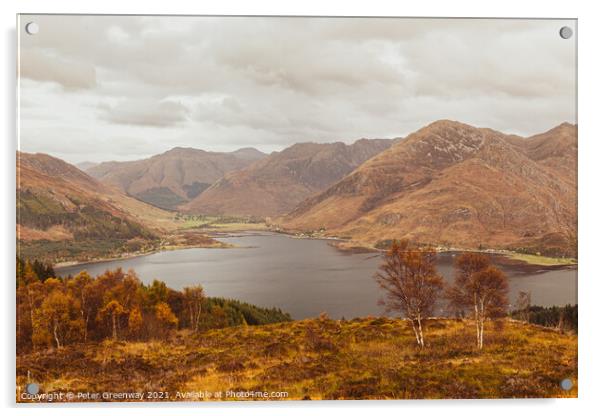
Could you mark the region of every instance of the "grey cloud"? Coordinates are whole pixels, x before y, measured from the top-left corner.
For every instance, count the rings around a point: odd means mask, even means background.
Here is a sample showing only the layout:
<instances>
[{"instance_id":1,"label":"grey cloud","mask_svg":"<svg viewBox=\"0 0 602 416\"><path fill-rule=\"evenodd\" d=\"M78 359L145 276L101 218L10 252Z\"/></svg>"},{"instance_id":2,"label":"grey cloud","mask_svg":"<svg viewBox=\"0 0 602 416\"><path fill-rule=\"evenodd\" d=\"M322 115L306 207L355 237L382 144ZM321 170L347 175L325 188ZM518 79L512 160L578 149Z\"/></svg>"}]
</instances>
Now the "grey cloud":
<instances>
[{"instance_id":1,"label":"grey cloud","mask_svg":"<svg viewBox=\"0 0 602 416\"><path fill-rule=\"evenodd\" d=\"M564 41L558 35L558 28L574 21L546 20L412 19L375 18L371 19L117 16L32 16L41 27L37 36L21 36L21 89L22 105L22 143L53 151L61 144L86 153L88 136L121 143L98 154L99 159L112 151L114 159L135 158L160 152L176 145L225 150L251 145L265 151L278 150L297 141L352 141L361 137L394 137L404 135L437 119L448 118L529 136L565 121L575 122L575 39ZM63 133L77 129L78 135ZM57 143L45 143L52 136ZM135 146L125 145L129 139Z\"/></svg>"},{"instance_id":2,"label":"grey cloud","mask_svg":"<svg viewBox=\"0 0 602 416\"><path fill-rule=\"evenodd\" d=\"M188 109L180 103L167 101L157 102L142 100L127 100L114 106L103 104L99 105L99 109L102 113L101 117L110 122L120 124L159 127L167 127L176 126L187 119Z\"/></svg>"},{"instance_id":3,"label":"grey cloud","mask_svg":"<svg viewBox=\"0 0 602 416\"><path fill-rule=\"evenodd\" d=\"M54 56L41 50L32 50L24 49L20 55L20 76L38 81L57 83L66 89L88 89L96 86L96 69L91 65L86 63L68 59L60 56Z\"/></svg>"},{"instance_id":4,"label":"grey cloud","mask_svg":"<svg viewBox=\"0 0 602 416\"><path fill-rule=\"evenodd\" d=\"M515 97L541 97L562 94L567 97L574 92L575 85L571 80L575 73L574 47L558 38L557 29L563 23L551 21L539 21L539 24L529 21L516 21L511 24L512 31L504 30L499 21L495 21L491 27L483 26L481 21L469 21L462 30L467 31L471 26L475 28L474 32L465 36L450 36L443 32L435 31L421 39L400 45L400 51L406 59L406 65L413 72L415 91L418 95L449 96L484 94L499 94Z\"/></svg>"}]
</instances>

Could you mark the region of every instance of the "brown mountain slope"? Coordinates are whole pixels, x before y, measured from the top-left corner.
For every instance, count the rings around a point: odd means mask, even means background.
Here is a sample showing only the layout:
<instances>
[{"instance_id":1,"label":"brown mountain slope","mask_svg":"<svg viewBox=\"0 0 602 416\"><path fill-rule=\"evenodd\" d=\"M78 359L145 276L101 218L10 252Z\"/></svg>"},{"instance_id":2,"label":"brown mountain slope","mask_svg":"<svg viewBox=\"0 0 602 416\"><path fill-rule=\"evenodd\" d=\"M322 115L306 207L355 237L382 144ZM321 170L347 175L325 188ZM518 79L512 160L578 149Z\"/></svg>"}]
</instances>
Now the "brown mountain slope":
<instances>
[{"instance_id":1,"label":"brown mountain slope","mask_svg":"<svg viewBox=\"0 0 602 416\"><path fill-rule=\"evenodd\" d=\"M309 196L326 188L350 172L364 161L390 147L391 140L377 139L373 140L361 139L350 145L339 142L326 144L310 143L298 143L280 152L275 152L245 169L227 175L189 203L181 207L186 212L207 214L247 215L264 217L285 214Z\"/></svg>"},{"instance_id":2,"label":"brown mountain slope","mask_svg":"<svg viewBox=\"0 0 602 416\"><path fill-rule=\"evenodd\" d=\"M255 149L247 148L228 153L209 152L197 149L176 147L162 154L146 159L127 162L108 162L102 163L87 170L90 175L109 185L115 186L124 192L141 200L162 208L173 209L195 197L216 181L229 172L243 168L264 157L264 154Z\"/></svg>"},{"instance_id":3,"label":"brown mountain slope","mask_svg":"<svg viewBox=\"0 0 602 416\"><path fill-rule=\"evenodd\" d=\"M363 164L343 179L318 195L305 201L280 221L284 228L299 230L314 230L325 228L328 234L348 237L366 244L378 244L394 238L409 238L425 243L471 248L485 247L514 249L551 255L575 255L576 218L576 126L564 124L543 134L526 139L505 135L489 129L481 129L451 121L438 121L420 130Z\"/></svg>"},{"instance_id":4,"label":"brown mountain slope","mask_svg":"<svg viewBox=\"0 0 602 416\"><path fill-rule=\"evenodd\" d=\"M557 174L571 185L576 187L577 179L577 127L568 123L564 123L546 132L532 137L525 140L525 149L530 158L549 168L553 172Z\"/></svg>"},{"instance_id":5,"label":"brown mountain slope","mask_svg":"<svg viewBox=\"0 0 602 416\"><path fill-rule=\"evenodd\" d=\"M33 154L18 152L17 157L17 237L20 242L20 251L34 249L33 242L63 242L54 246L59 252L48 249L44 254L68 257L67 251L74 249L84 249L86 244L82 242L101 241L107 246L116 247L129 241L148 241L157 239L157 231L172 228L171 214L122 194L115 190L102 184L77 168L61 160L45 154ZM78 243L81 248L74 248Z\"/></svg>"}]
</instances>

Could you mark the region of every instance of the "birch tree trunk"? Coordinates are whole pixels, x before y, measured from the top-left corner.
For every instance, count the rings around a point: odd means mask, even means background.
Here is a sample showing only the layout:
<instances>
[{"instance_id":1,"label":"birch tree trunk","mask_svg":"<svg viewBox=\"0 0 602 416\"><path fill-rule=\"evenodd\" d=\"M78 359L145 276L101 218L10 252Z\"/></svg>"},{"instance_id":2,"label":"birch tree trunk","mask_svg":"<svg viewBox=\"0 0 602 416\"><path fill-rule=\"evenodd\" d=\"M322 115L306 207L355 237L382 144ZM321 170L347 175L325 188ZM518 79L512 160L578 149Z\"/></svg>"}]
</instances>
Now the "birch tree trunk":
<instances>
[{"instance_id":1,"label":"birch tree trunk","mask_svg":"<svg viewBox=\"0 0 602 416\"><path fill-rule=\"evenodd\" d=\"M56 345L57 343L57 348L60 348L61 346L58 335L58 330L57 332L58 327L58 323L56 319L54 319L53 322L53 334L55 339Z\"/></svg>"},{"instance_id":2,"label":"birch tree trunk","mask_svg":"<svg viewBox=\"0 0 602 416\"><path fill-rule=\"evenodd\" d=\"M419 343L422 349L424 346L424 339L421 320L420 314L418 317L418 322L419 336L420 340Z\"/></svg>"},{"instance_id":3,"label":"birch tree trunk","mask_svg":"<svg viewBox=\"0 0 602 416\"><path fill-rule=\"evenodd\" d=\"M485 302L484 298L480 298L480 307L479 311L480 317L480 334L478 342L479 342L479 349L482 349L483 345L484 321L485 323L485 307L484 302Z\"/></svg>"},{"instance_id":4,"label":"birch tree trunk","mask_svg":"<svg viewBox=\"0 0 602 416\"><path fill-rule=\"evenodd\" d=\"M417 343L421 348L422 346L420 336L418 330L414 321L414 319L410 319L412 326L417 342Z\"/></svg>"},{"instance_id":5,"label":"birch tree trunk","mask_svg":"<svg viewBox=\"0 0 602 416\"><path fill-rule=\"evenodd\" d=\"M476 326L477 334L477 347L479 347L480 333L480 319L476 294L474 296L474 317Z\"/></svg>"}]
</instances>

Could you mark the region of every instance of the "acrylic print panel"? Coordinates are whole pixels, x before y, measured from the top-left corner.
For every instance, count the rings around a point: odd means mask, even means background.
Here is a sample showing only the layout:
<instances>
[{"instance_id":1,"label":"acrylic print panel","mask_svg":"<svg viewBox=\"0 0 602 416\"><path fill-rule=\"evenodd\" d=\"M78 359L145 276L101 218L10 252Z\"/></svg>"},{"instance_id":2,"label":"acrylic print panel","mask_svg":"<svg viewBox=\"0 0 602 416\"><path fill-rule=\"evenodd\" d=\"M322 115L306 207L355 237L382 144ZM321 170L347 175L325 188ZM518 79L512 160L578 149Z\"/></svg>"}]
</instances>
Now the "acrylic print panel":
<instances>
[{"instance_id":1,"label":"acrylic print panel","mask_svg":"<svg viewBox=\"0 0 602 416\"><path fill-rule=\"evenodd\" d=\"M19 121L16 306L16 401L25 402L171 401L577 397L577 181L576 66L577 24L576 20L484 19L20 15L19 20Z\"/></svg>"}]
</instances>

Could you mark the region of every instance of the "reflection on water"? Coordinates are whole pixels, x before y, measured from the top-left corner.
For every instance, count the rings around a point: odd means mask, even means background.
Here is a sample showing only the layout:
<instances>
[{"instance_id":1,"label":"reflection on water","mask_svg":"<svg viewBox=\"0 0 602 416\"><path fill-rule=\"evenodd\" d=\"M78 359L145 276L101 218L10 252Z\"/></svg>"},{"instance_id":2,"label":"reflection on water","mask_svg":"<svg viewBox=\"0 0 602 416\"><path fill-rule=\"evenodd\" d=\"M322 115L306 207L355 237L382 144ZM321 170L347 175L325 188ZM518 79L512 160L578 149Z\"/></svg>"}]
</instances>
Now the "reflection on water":
<instances>
[{"instance_id":1,"label":"reflection on water","mask_svg":"<svg viewBox=\"0 0 602 416\"><path fill-rule=\"evenodd\" d=\"M380 263L379 255L374 253L351 254L342 252L328 245L326 241L292 238L284 235L250 233L219 239L242 247L231 249L187 249L162 252L136 258L68 267L56 271L61 275L75 274L84 269L93 275L99 274L110 268L134 269L142 280L147 283L155 279L163 280L172 288L177 289L196 284L202 284L209 296L234 298L262 306L282 308L297 319L316 316L324 311L334 318L379 315L384 312L377 302L381 294L372 276ZM542 271L527 271L519 266L499 266L507 273L510 283L510 300L515 301L519 291L531 291L533 304L547 306L577 303L577 267ZM448 282L453 278L453 253L439 254L438 269Z\"/></svg>"}]
</instances>

